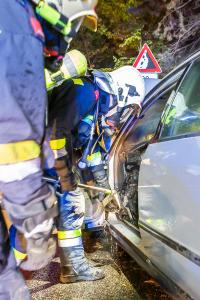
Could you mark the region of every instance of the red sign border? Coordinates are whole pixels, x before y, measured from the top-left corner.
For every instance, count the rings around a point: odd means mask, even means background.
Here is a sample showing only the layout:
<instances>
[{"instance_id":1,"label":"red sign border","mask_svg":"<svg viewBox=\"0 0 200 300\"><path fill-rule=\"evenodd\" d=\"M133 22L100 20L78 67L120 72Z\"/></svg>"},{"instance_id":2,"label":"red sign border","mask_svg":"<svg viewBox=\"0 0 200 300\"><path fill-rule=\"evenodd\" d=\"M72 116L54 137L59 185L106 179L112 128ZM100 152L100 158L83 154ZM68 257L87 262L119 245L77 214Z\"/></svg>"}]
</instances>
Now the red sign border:
<instances>
[{"instance_id":1,"label":"red sign border","mask_svg":"<svg viewBox=\"0 0 200 300\"><path fill-rule=\"evenodd\" d=\"M133 65L136 69L142 73L161 73L162 71L157 61L149 47L146 43L145 43L140 52ZM155 68L153 69L138 69L137 66L141 58L145 51L147 51L149 56L150 56L151 59L154 64Z\"/></svg>"}]
</instances>

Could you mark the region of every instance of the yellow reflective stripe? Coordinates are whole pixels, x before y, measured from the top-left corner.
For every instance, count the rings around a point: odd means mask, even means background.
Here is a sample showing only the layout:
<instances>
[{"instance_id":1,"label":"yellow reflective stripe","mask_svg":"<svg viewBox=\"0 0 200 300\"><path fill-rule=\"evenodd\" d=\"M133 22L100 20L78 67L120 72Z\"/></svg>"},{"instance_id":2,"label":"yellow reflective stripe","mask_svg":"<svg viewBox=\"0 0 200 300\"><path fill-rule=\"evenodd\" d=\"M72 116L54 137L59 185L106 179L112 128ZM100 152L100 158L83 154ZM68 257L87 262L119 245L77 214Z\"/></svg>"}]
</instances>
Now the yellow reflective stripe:
<instances>
[{"instance_id":1,"label":"yellow reflective stripe","mask_svg":"<svg viewBox=\"0 0 200 300\"><path fill-rule=\"evenodd\" d=\"M0 164L14 164L20 162L34 159L40 156L40 146L34 141L20 141L20 142L5 144L0 144Z\"/></svg>"},{"instance_id":2,"label":"yellow reflective stripe","mask_svg":"<svg viewBox=\"0 0 200 300\"><path fill-rule=\"evenodd\" d=\"M82 80L83 79L77 78L71 80L73 81L75 85L80 85L84 86L84 84Z\"/></svg>"},{"instance_id":3,"label":"yellow reflective stripe","mask_svg":"<svg viewBox=\"0 0 200 300\"><path fill-rule=\"evenodd\" d=\"M50 142L50 146L52 150L59 150L65 147L66 143L66 139L64 138L60 139L52 140Z\"/></svg>"},{"instance_id":4,"label":"yellow reflective stripe","mask_svg":"<svg viewBox=\"0 0 200 300\"><path fill-rule=\"evenodd\" d=\"M92 115L88 115L82 120L85 121L89 121L87 120L92 121L94 120L94 116Z\"/></svg>"},{"instance_id":5,"label":"yellow reflective stripe","mask_svg":"<svg viewBox=\"0 0 200 300\"><path fill-rule=\"evenodd\" d=\"M14 252L15 259L20 260L22 260L26 258L27 256L27 254L19 251L17 249L13 248L13 252Z\"/></svg>"},{"instance_id":6,"label":"yellow reflective stripe","mask_svg":"<svg viewBox=\"0 0 200 300\"><path fill-rule=\"evenodd\" d=\"M70 239L80 237L82 234L81 229L75 229L77 230L65 231L58 231L58 238L59 240Z\"/></svg>"},{"instance_id":7,"label":"yellow reflective stripe","mask_svg":"<svg viewBox=\"0 0 200 300\"><path fill-rule=\"evenodd\" d=\"M87 156L87 160L90 161L97 158L101 157L101 152L99 151L97 152Z\"/></svg>"},{"instance_id":8,"label":"yellow reflective stripe","mask_svg":"<svg viewBox=\"0 0 200 300\"><path fill-rule=\"evenodd\" d=\"M94 120L94 116L93 115L89 115L85 118L90 120L93 121Z\"/></svg>"},{"instance_id":9,"label":"yellow reflective stripe","mask_svg":"<svg viewBox=\"0 0 200 300\"><path fill-rule=\"evenodd\" d=\"M175 107L173 108L169 111L169 113L166 118L164 123L167 125L171 122L171 120L174 116L176 113L176 108Z\"/></svg>"},{"instance_id":10,"label":"yellow reflective stripe","mask_svg":"<svg viewBox=\"0 0 200 300\"><path fill-rule=\"evenodd\" d=\"M98 142L102 149L106 152L106 147L103 135L101 139L99 142Z\"/></svg>"},{"instance_id":11,"label":"yellow reflective stripe","mask_svg":"<svg viewBox=\"0 0 200 300\"><path fill-rule=\"evenodd\" d=\"M46 69L45 70L45 81L47 90L54 86L55 84L56 83L52 80L50 72Z\"/></svg>"}]
</instances>

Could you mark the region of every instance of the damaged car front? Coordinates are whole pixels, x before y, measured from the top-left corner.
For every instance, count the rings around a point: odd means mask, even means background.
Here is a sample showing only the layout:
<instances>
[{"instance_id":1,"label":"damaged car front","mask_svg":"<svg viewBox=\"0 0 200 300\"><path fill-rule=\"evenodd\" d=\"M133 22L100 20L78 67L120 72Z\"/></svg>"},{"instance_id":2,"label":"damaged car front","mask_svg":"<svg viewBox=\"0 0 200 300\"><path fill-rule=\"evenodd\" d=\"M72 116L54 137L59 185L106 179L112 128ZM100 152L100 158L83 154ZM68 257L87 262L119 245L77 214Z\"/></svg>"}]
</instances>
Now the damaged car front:
<instances>
[{"instance_id":1,"label":"damaged car front","mask_svg":"<svg viewBox=\"0 0 200 300\"><path fill-rule=\"evenodd\" d=\"M199 285L200 275L200 243L198 237L200 233L198 223L200 212L200 187L199 183L200 177L199 141L200 129L200 53L198 52L187 60L168 75L146 95L141 113L138 119L132 116L126 121L114 142L111 150L109 164L109 174L110 184L118 193L121 205L121 209L116 213L109 213L108 222L110 231L118 243L145 269L154 277L159 280L172 295L182 299L200 299Z\"/></svg>"}]
</instances>

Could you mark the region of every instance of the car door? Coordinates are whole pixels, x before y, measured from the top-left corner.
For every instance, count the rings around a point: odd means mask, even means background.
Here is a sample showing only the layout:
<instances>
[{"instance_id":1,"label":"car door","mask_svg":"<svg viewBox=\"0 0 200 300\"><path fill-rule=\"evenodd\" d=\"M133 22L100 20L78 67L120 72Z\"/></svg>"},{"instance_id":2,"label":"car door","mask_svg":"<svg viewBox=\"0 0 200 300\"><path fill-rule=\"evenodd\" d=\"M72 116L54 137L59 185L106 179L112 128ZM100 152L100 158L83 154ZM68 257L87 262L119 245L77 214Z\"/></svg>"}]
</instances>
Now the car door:
<instances>
[{"instance_id":1,"label":"car door","mask_svg":"<svg viewBox=\"0 0 200 300\"><path fill-rule=\"evenodd\" d=\"M157 141L150 144L143 155L140 169L138 193L139 199L139 224L142 240L142 246L145 253L157 267L158 267L173 280L187 293L195 299L200 299L200 292L199 288L200 276L200 228L199 224L200 216L200 60L196 60L190 67L182 79L177 89L172 93L161 119L160 128Z\"/></svg>"},{"instance_id":2,"label":"car door","mask_svg":"<svg viewBox=\"0 0 200 300\"><path fill-rule=\"evenodd\" d=\"M111 187L112 187L118 190L120 189L123 183L124 178L123 169L123 159L126 153L130 152L130 154L135 151L136 148L140 148L149 143L151 139L154 135L157 129L163 110L171 92L176 85L178 81L185 71L189 64L184 64L165 77L164 79L147 94L144 99L142 112L139 119L137 119L133 116L131 117L125 122L118 135L115 139L112 145L110 153L109 170L109 179Z\"/></svg>"}]
</instances>

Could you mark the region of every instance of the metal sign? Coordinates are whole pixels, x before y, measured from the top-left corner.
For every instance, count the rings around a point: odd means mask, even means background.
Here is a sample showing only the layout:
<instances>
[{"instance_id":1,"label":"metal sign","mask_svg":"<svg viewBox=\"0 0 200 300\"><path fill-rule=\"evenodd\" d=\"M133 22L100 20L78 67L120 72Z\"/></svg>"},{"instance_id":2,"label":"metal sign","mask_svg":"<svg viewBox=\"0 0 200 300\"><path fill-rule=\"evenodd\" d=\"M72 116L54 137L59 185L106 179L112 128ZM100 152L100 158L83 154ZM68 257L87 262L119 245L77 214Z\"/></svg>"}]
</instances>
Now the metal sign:
<instances>
[{"instance_id":1,"label":"metal sign","mask_svg":"<svg viewBox=\"0 0 200 300\"><path fill-rule=\"evenodd\" d=\"M154 79L158 79L158 73L141 73L141 74L143 78L147 78L148 79L149 78Z\"/></svg>"},{"instance_id":2,"label":"metal sign","mask_svg":"<svg viewBox=\"0 0 200 300\"><path fill-rule=\"evenodd\" d=\"M157 61L152 52L147 44L144 44L141 51L140 52L133 65L133 66L141 72L144 73L161 73L162 71Z\"/></svg>"}]
</instances>

